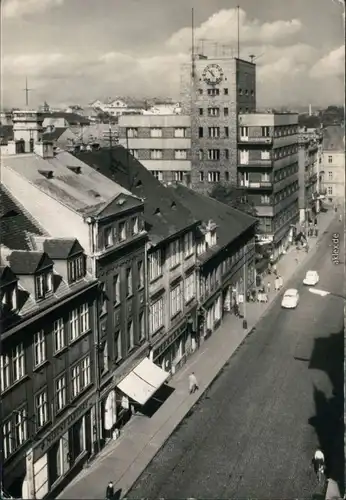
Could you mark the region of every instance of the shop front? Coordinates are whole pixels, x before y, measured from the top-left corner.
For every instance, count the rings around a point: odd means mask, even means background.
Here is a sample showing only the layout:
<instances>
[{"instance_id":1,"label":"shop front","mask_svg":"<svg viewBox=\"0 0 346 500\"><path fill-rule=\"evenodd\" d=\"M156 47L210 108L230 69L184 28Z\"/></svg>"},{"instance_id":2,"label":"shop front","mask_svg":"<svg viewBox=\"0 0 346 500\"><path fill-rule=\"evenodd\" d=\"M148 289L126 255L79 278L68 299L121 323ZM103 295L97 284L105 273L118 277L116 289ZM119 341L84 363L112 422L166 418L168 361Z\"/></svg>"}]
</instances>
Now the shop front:
<instances>
[{"instance_id":1,"label":"shop front","mask_svg":"<svg viewBox=\"0 0 346 500\"><path fill-rule=\"evenodd\" d=\"M22 498L41 498L64 487L80 470L92 452L93 433L92 428L92 413L95 409L95 394L83 402L72 412L63 419L26 454L26 475L23 483Z\"/></svg>"},{"instance_id":2,"label":"shop front","mask_svg":"<svg viewBox=\"0 0 346 500\"><path fill-rule=\"evenodd\" d=\"M110 441L118 438L120 434L120 429L131 419L131 409L128 396L123 393L117 388L113 388L101 399L100 408L101 417L100 426L100 435L103 445Z\"/></svg>"},{"instance_id":3,"label":"shop front","mask_svg":"<svg viewBox=\"0 0 346 500\"><path fill-rule=\"evenodd\" d=\"M181 325L176 328L171 334L158 345L154 347L152 355L153 361L165 371L173 375L178 370L188 354L198 345L198 340L194 334L195 329L194 324L191 318L186 318Z\"/></svg>"}]
</instances>

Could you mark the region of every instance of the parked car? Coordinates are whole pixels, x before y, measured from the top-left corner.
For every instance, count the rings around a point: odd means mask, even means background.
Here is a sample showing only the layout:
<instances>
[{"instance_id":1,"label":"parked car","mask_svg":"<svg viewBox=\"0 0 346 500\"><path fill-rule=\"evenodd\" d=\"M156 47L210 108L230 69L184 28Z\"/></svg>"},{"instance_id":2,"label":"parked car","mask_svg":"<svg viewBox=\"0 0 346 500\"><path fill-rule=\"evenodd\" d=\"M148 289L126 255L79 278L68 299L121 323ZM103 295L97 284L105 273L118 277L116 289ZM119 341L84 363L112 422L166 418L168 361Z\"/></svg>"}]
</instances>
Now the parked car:
<instances>
[{"instance_id":1,"label":"parked car","mask_svg":"<svg viewBox=\"0 0 346 500\"><path fill-rule=\"evenodd\" d=\"M306 275L303 281L303 284L306 285L311 286L315 286L319 281L319 276L317 272L317 271L316 271L311 270L307 271Z\"/></svg>"},{"instance_id":2,"label":"parked car","mask_svg":"<svg viewBox=\"0 0 346 500\"><path fill-rule=\"evenodd\" d=\"M287 290L286 290L282 299L282 301L281 305L283 308L292 309L296 308L298 304L299 300L299 295L298 290L294 289L289 289Z\"/></svg>"}]
</instances>

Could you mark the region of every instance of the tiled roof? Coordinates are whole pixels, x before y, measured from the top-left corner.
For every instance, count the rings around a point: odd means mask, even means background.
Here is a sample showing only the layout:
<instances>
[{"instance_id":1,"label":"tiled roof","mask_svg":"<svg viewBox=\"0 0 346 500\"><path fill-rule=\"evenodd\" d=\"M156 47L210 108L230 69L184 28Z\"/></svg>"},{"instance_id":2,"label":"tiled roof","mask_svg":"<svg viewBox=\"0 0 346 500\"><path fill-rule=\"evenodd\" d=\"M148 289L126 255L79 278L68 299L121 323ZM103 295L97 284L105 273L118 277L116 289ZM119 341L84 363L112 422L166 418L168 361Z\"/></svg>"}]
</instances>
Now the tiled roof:
<instances>
[{"instance_id":1,"label":"tiled roof","mask_svg":"<svg viewBox=\"0 0 346 500\"><path fill-rule=\"evenodd\" d=\"M131 193L115 182L110 183L107 178L97 171L68 152L62 151L58 151L54 158L44 159L36 154L14 155L3 156L2 161L2 170L3 182L6 182L6 168L10 169L51 197L57 200L70 208L70 209L83 215L91 215L99 211L120 194L125 194L130 195ZM53 177L48 179L39 172L48 170L53 171ZM76 173L68 167L80 167L80 173Z\"/></svg>"},{"instance_id":2,"label":"tiled roof","mask_svg":"<svg viewBox=\"0 0 346 500\"><path fill-rule=\"evenodd\" d=\"M43 135L42 139L44 140L53 141L58 140L61 136L67 129L67 127L55 127L52 131L48 132L44 132Z\"/></svg>"},{"instance_id":3,"label":"tiled roof","mask_svg":"<svg viewBox=\"0 0 346 500\"><path fill-rule=\"evenodd\" d=\"M77 239L57 238L52 238L44 241L43 245L44 251L48 254L50 258L55 259L66 259L72 254L83 252L83 249L79 243Z\"/></svg>"},{"instance_id":4,"label":"tiled roof","mask_svg":"<svg viewBox=\"0 0 346 500\"><path fill-rule=\"evenodd\" d=\"M211 219L217 226L217 232L218 242L211 253L214 253L237 239L242 234L256 224L256 219L251 216L226 205L210 197L198 193L181 184L176 184L167 189L173 191L183 205L191 212L192 216L199 217L203 222L208 223Z\"/></svg>"},{"instance_id":5,"label":"tiled roof","mask_svg":"<svg viewBox=\"0 0 346 500\"><path fill-rule=\"evenodd\" d=\"M150 240L155 245L161 241L188 227L199 220L199 216L192 216L188 209L187 210L175 195L175 193L164 186L136 159L132 155L128 154L126 149L121 146L117 146L112 151L104 149L99 151L74 153L82 161L89 164L93 168L98 170L106 177L115 181L134 194L144 200L144 215ZM175 204L175 208L171 207Z\"/></svg>"},{"instance_id":6,"label":"tiled roof","mask_svg":"<svg viewBox=\"0 0 346 500\"><path fill-rule=\"evenodd\" d=\"M31 250L32 248L29 237L30 234L41 236L47 235L46 231L41 227L25 209L11 194L1 183L0 186L0 243L9 248L15 250Z\"/></svg>"},{"instance_id":7,"label":"tiled roof","mask_svg":"<svg viewBox=\"0 0 346 500\"><path fill-rule=\"evenodd\" d=\"M334 126L329 126L323 129L323 148L324 150L344 152L345 150L345 128L340 126L336 126L332 125Z\"/></svg>"},{"instance_id":8,"label":"tiled roof","mask_svg":"<svg viewBox=\"0 0 346 500\"><path fill-rule=\"evenodd\" d=\"M29 275L33 274L43 265L43 267L48 267L45 265L53 264L51 260L44 252L30 251L26 251L16 250L11 253L8 258L9 265L11 269L15 274L20 275Z\"/></svg>"}]
</instances>

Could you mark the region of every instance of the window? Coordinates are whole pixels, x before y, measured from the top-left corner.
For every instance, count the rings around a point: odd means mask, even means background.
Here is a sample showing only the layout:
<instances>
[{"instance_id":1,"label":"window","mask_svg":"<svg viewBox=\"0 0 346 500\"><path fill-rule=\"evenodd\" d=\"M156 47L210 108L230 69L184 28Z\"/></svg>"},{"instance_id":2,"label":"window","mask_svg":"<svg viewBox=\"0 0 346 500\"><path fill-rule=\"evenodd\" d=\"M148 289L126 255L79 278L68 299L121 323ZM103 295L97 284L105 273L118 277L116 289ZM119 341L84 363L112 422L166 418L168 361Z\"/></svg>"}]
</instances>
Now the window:
<instances>
[{"instance_id":1,"label":"window","mask_svg":"<svg viewBox=\"0 0 346 500\"><path fill-rule=\"evenodd\" d=\"M135 235L139 233L139 221L138 217L133 217L131 220L131 231L132 235Z\"/></svg>"},{"instance_id":2,"label":"window","mask_svg":"<svg viewBox=\"0 0 346 500\"><path fill-rule=\"evenodd\" d=\"M145 317L144 312L141 312L139 315L139 339L140 341L144 339L145 337Z\"/></svg>"},{"instance_id":3,"label":"window","mask_svg":"<svg viewBox=\"0 0 346 500\"><path fill-rule=\"evenodd\" d=\"M138 287L138 289L140 289L144 287L144 265L142 261L138 261L137 266Z\"/></svg>"},{"instance_id":4,"label":"window","mask_svg":"<svg viewBox=\"0 0 346 500\"><path fill-rule=\"evenodd\" d=\"M119 225L119 235L120 241L124 241L125 240L127 235L126 234L126 222L120 222Z\"/></svg>"},{"instance_id":5,"label":"window","mask_svg":"<svg viewBox=\"0 0 346 500\"><path fill-rule=\"evenodd\" d=\"M65 347L65 339L64 326L64 322L62 318L59 319L55 321L54 322L53 326L54 346L54 352L56 353L58 352Z\"/></svg>"},{"instance_id":6,"label":"window","mask_svg":"<svg viewBox=\"0 0 346 500\"><path fill-rule=\"evenodd\" d=\"M150 306L149 315L149 323L150 333L152 334L156 332L157 330L163 326L163 313L164 305L163 298L160 298L154 303Z\"/></svg>"},{"instance_id":7,"label":"window","mask_svg":"<svg viewBox=\"0 0 346 500\"><path fill-rule=\"evenodd\" d=\"M129 149L130 154L135 158L138 159L139 157L139 151L136 149Z\"/></svg>"},{"instance_id":8,"label":"window","mask_svg":"<svg viewBox=\"0 0 346 500\"><path fill-rule=\"evenodd\" d=\"M219 108L215 107L210 107L212 108L208 108L208 116L219 116L220 112Z\"/></svg>"},{"instance_id":9,"label":"window","mask_svg":"<svg viewBox=\"0 0 346 500\"><path fill-rule=\"evenodd\" d=\"M37 300L38 299L46 298L44 297L51 292L52 292L52 272L47 272L49 273L44 273L40 274L35 277L36 293Z\"/></svg>"},{"instance_id":10,"label":"window","mask_svg":"<svg viewBox=\"0 0 346 500\"><path fill-rule=\"evenodd\" d=\"M333 179L333 173L334 172L330 171L328 173L328 179L331 180Z\"/></svg>"},{"instance_id":11,"label":"window","mask_svg":"<svg viewBox=\"0 0 346 500\"><path fill-rule=\"evenodd\" d=\"M12 364L13 378L13 382L15 382L21 379L25 374L25 367L24 348L22 343L18 345L17 345L15 349L13 350L12 355Z\"/></svg>"},{"instance_id":12,"label":"window","mask_svg":"<svg viewBox=\"0 0 346 500\"><path fill-rule=\"evenodd\" d=\"M187 158L187 151L185 150L175 150L174 153L174 158L178 160L185 159Z\"/></svg>"},{"instance_id":13,"label":"window","mask_svg":"<svg viewBox=\"0 0 346 500\"><path fill-rule=\"evenodd\" d=\"M35 399L36 416L36 420L37 428L40 428L44 426L48 421L48 411L47 392L48 391L44 390L37 395Z\"/></svg>"},{"instance_id":14,"label":"window","mask_svg":"<svg viewBox=\"0 0 346 500\"><path fill-rule=\"evenodd\" d=\"M90 360L90 359L89 355L81 361L81 390L85 389L91 382Z\"/></svg>"},{"instance_id":15,"label":"window","mask_svg":"<svg viewBox=\"0 0 346 500\"><path fill-rule=\"evenodd\" d=\"M133 292L132 285L132 269L130 268L129 267L126 271L126 294L127 296L131 296Z\"/></svg>"},{"instance_id":16,"label":"window","mask_svg":"<svg viewBox=\"0 0 346 500\"><path fill-rule=\"evenodd\" d=\"M219 89L213 88L211 88L207 90L207 94L210 96L218 96L219 94Z\"/></svg>"},{"instance_id":17,"label":"window","mask_svg":"<svg viewBox=\"0 0 346 500\"><path fill-rule=\"evenodd\" d=\"M154 170L152 171L151 172L157 180L162 181L163 179L163 173L162 171Z\"/></svg>"},{"instance_id":18,"label":"window","mask_svg":"<svg viewBox=\"0 0 346 500\"><path fill-rule=\"evenodd\" d=\"M199 127L199 138L202 138L203 136L203 127Z\"/></svg>"},{"instance_id":19,"label":"window","mask_svg":"<svg viewBox=\"0 0 346 500\"><path fill-rule=\"evenodd\" d=\"M328 186L327 191L328 195L333 195L333 188L332 186Z\"/></svg>"},{"instance_id":20,"label":"window","mask_svg":"<svg viewBox=\"0 0 346 500\"><path fill-rule=\"evenodd\" d=\"M210 232L210 246L215 246L217 243L217 236L216 229L215 229L211 231Z\"/></svg>"},{"instance_id":21,"label":"window","mask_svg":"<svg viewBox=\"0 0 346 500\"><path fill-rule=\"evenodd\" d=\"M230 177L229 174L230 173L226 171L225 174L225 181L229 181Z\"/></svg>"},{"instance_id":22,"label":"window","mask_svg":"<svg viewBox=\"0 0 346 500\"><path fill-rule=\"evenodd\" d=\"M44 331L42 330L34 334L34 367L41 365L46 359L46 351L45 338Z\"/></svg>"},{"instance_id":23,"label":"window","mask_svg":"<svg viewBox=\"0 0 346 500\"><path fill-rule=\"evenodd\" d=\"M182 307L182 296L181 283L171 290L170 295L170 299L171 317L175 316L177 313L181 311Z\"/></svg>"},{"instance_id":24,"label":"window","mask_svg":"<svg viewBox=\"0 0 346 500\"><path fill-rule=\"evenodd\" d=\"M108 359L108 345L107 341L103 341L101 345L99 351L99 361L100 371L102 375L106 373L107 372L109 368Z\"/></svg>"},{"instance_id":25,"label":"window","mask_svg":"<svg viewBox=\"0 0 346 500\"><path fill-rule=\"evenodd\" d=\"M228 116L229 114L229 108L224 108L224 116Z\"/></svg>"},{"instance_id":26,"label":"window","mask_svg":"<svg viewBox=\"0 0 346 500\"><path fill-rule=\"evenodd\" d=\"M204 182L204 171L200 171L199 174L199 180L200 182Z\"/></svg>"},{"instance_id":27,"label":"window","mask_svg":"<svg viewBox=\"0 0 346 500\"><path fill-rule=\"evenodd\" d=\"M186 136L186 128L175 128L174 131L174 137L179 138L185 138Z\"/></svg>"},{"instance_id":28,"label":"window","mask_svg":"<svg viewBox=\"0 0 346 500\"><path fill-rule=\"evenodd\" d=\"M128 128L127 127L126 132L127 137L131 138L135 138L138 137L138 129L136 128Z\"/></svg>"},{"instance_id":29,"label":"window","mask_svg":"<svg viewBox=\"0 0 346 500\"><path fill-rule=\"evenodd\" d=\"M270 202L270 197L267 195L262 195L261 198L261 204L269 204Z\"/></svg>"},{"instance_id":30,"label":"window","mask_svg":"<svg viewBox=\"0 0 346 500\"><path fill-rule=\"evenodd\" d=\"M216 171L209 171L208 174L208 182L219 182L220 180L220 172Z\"/></svg>"},{"instance_id":31,"label":"window","mask_svg":"<svg viewBox=\"0 0 346 500\"><path fill-rule=\"evenodd\" d=\"M15 447L18 448L27 440L27 420L26 409L22 408L22 409L14 411L14 433Z\"/></svg>"},{"instance_id":32,"label":"window","mask_svg":"<svg viewBox=\"0 0 346 500\"><path fill-rule=\"evenodd\" d=\"M62 410L66 405L67 400L66 393L66 376L64 375L57 379L55 384L56 402L56 412L58 412Z\"/></svg>"},{"instance_id":33,"label":"window","mask_svg":"<svg viewBox=\"0 0 346 500\"><path fill-rule=\"evenodd\" d=\"M12 433L12 429L11 420L8 420L7 422L3 424L2 430L3 448L3 459L6 460L11 454L14 448L13 443L14 443L14 439Z\"/></svg>"},{"instance_id":34,"label":"window","mask_svg":"<svg viewBox=\"0 0 346 500\"><path fill-rule=\"evenodd\" d=\"M179 264L181 260L181 256L180 241L181 240L177 239L172 242L171 242L169 246L170 264L170 268L172 268Z\"/></svg>"},{"instance_id":35,"label":"window","mask_svg":"<svg viewBox=\"0 0 346 500\"><path fill-rule=\"evenodd\" d=\"M74 398L79 394L81 389L80 382L80 365L77 365L71 369L71 397Z\"/></svg>"},{"instance_id":36,"label":"window","mask_svg":"<svg viewBox=\"0 0 346 500\"><path fill-rule=\"evenodd\" d=\"M82 334L89 330L90 326L89 325L89 306L87 302L80 307L80 333Z\"/></svg>"},{"instance_id":37,"label":"window","mask_svg":"<svg viewBox=\"0 0 346 500\"><path fill-rule=\"evenodd\" d=\"M204 111L203 108L199 108L199 115L202 116Z\"/></svg>"},{"instance_id":38,"label":"window","mask_svg":"<svg viewBox=\"0 0 346 500\"><path fill-rule=\"evenodd\" d=\"M240 127L240 137L248 137L248 127L244 126Z\"/></svg>"},{"instance_id":39,"label":"window","mask_svg":"<svg viewBox=\"0 0 346 500\"><path fill-rule=\"evenodd\" d=\"M152 280L156 279L157 277L161 276L162 272L162 259L161 252L162 251L158 250L153 253L149 255L149 279Z\"/></svg>"},{"instance_id":40,"label":"window","mask_svg":"<svg viewBox=\"0 0 346 500\"><path fill-rule=\"evenodd\" d=\"M199 152L199 160L203 160L204 156L204 153L202 149L200 149Z\"/></svg>"},{"instance_id":41,"label":"window","mask_svg":"<svg viewBox=\"0 0 346 500\"><path fill-rule=\"evenodd\" d=\"M150 150L150 159L159 160L163 159L162 158L162 150L158 149L152 149L154 150Z\"/></svg>"},{"instance_id":42,"label":"window","mask_svg":"<svg viewBox=\"0 0 346 500\"><path fill-rule=\"evenodd\" d=\"M122 359L122 341L121 332L119 329L117 332L116 330L114 341L114 357L116 361Z\"/></svg>"},{"instance_id":43,"label":"window","mask_svg":"<svg viewBox=\"0 0 346 500\"><path fill-rule=\"evenodd\" d=\"M224 88L224 95L228 95L228 88Z\"/></svg>"},{"instance_id":44,"label":"window","mask_svg":"<svg viewBox=\"0 0 346 500\"><path fill-rule=\"evenodd\" d=\"M208 136L211 138L219 138L220 136L220 128L218 127L209 127L208 130Z\"/></svg>"},{"instance_id":45,"label":"window","mask_svg":"<svg viewBox=\"0 0 346 500\"><path fill-rule=\"evenodd\" d=\"M270 131L269 126L263 126L262 129L262 136L265 137L269 137L270 133Z\"/></svg>"},{"instance_id":46,"label":"window","mask_svg":"<svg viewBox=\"0 0 346 500\"><path fill-rule=\"evenodd\" d=\"M154 138L158 138L162 137L162 129L160 128L150 128L150 137Z\"/></svg>"},{"instance_id":47,"label":"window","mask_svg":"<svg viewBox=\"0 0 346 500\"><path fill-rule=\"evenodd\" d=\"M194 251L194 242L193 233L190 231L184 235L184 254L185 258L186 258L192 255Z\"/></svg>"},{"instance_id":48,"label":"window","mask_svg":"<svg viewBox=\"0 0 346 500\"><path fill-rule=\"evenodd\" d=\"M185 278L184 288L185 288L184 298L186 303L193 299L195 295L195 277L193 273L191 274Z\"/></svg>"},{"instance_id":49,"label":"window","mask_svg":"<svg viewBox=\"0 0 346 500\"><path fill-rule=\"evenodd\" d=\"M333 161L333 157L332 156L328 156L328 163L332 163Z\"/></svg>"},{"instance_id":50,"label":"window","mask_svg":"<svg viewBox=\"0 0 346 500\"><path fill-rule=\"evenodd\" d=\"M173 180L178 182L182 182L184 178L184 173L186 172L180 171L176 171L174 172L173 173Z\"/></svg>"},{"instance_id":51,"label":"window","mask_svg":"<svg viewBox=\"0 0 346 500\"><path fill-rule=\"evenodd\" d=\"M198 89L199 95L202 95L203 93L203 89Z\"/></svg>"},{"instance_id":52,"label":"window","mask_svg":"<svg viewBox=\"0 0 346 500\"><path fill-rule=\"evenodd\" d=\"M71 311L70 316L70 340L72 341L76 339L79 335L79 320L78 309L75 309Z\"/></svg>"},{"instance_id":53,"label":"window","mask_svg":"<svg viewBox=\"0 0 346 500\"><path fill-rule=\"evenodd\" d=\"M5 391L10 385L10 359L8 355L1 355L0 360L0 368L1 376L0 380L1 388L1 392Z\"/></svg>"},{"instance_id":54,"label":"window","mask_svg":"<svg viewBox=\"0 0 346 500\"><path fill-rule=\"evenodd\" d=\"M261 160L269 160L270 158L270 151L263 150L262 152L261 150Z\"/></svg>"},{"instance_id":55,"label":"window","mask_svg":"<svg viewBox=\"0 0 346 500\"><path fill-rule=\"evenodd\" d=\"M208 160L219 160L220 158L220 150L218 149L209 149L208 152Z\"/></svg>"},{"instance_id":56,"label":"window","mask_svg":"<svg viewBox=\"0 0 346 500\"><path fill-rule=\"evenodd\" d=\"M113 235L112 228L110 227L106 228L105 228L104 232L104 236L105 248L108 248L113 245Z\"/></svg>"},{"instance_id":57,"label":"window","mask_svg":"<svg viewBox=\"0 0 346 500\"><path fill-rule=\"evenodd\" d=\"M229 127L224 127L224 134L225 138L228 138L229 136Z\"/></svg>"},{"instance_id":58,"label":"window","mask_svg":"<svg viewBox=\"0 0 346 500\"><path fill-rule=\"evenodd\" d=\"M70 283L76 282L77 281L84 277L85 273L84 268L84 255L80 255L72 259L69 259L68 264L68 279Z\"/></svg>"},{"instance_id":59,"label":"window","mask_svg":"<svg viewBox=\"0 0 346 500\"><path fill-rule=\"evenodd\" d=\"M239 89L239 95L242 95L243 93L242 89L240 87Z\"/></svg>"},{"instance_id":60,"label":"window","mask_svg":"<svg viewBox=\"0 0 346 500\"><path fill-rule=\"evenodd\" d=\"M224 152L225 159L229 159L229 150L227 149L225 149Z\"/></svg>"},{"instance_id":61,"label":"window","mask_svg":"<svg viewBox=\"0 0 346 500\"><path fill-rule=\"evenodd\" d=\"M135 346L134 331L133 321L130 321L128 324L128 332L129 346L129 350L132 350L134 347Z\"/></svg>"}]
</instances>

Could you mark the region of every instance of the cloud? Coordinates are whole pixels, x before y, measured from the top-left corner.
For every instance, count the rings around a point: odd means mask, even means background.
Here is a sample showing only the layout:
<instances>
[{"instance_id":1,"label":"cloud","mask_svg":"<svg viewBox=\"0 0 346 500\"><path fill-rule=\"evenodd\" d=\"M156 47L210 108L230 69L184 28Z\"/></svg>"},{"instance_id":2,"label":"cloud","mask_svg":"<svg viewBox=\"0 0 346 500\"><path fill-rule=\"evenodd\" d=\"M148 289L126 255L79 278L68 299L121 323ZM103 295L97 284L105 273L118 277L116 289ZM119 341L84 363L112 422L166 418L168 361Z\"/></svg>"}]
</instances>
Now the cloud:
<instances>
[{"instance_id":1,"label":"cloud","mask_svg":"<svg viewBox=\"0 0 346 500\"><path fill-rule=\"evenodd\" d=\"M5 18L13 18L22 17L28 15L33 15L40 12L56 7L62 6L65 0L3 0L2 11L2 16Z\"/></svg>"},{"instance_id":2,"label":"cloud","mask_svg":"<svg viewBox=\"0 0 346 500\"><path fill-rule=\"evenodd\" d=\"M324 79L327 75L330 77L343 77L345 70L345 46L343 45L333 50L316 62L311 69L310 74L312 78L320 79Z\"/></svg>"},{"instance_id":3,"label":"cloud","mask_svg":"<svg viewBox=\"0 0 346 500\"><path fill-rule=\"evenodd\" d=\"M245 12L239 8L239 25L241 42L246 44L257 43L272 43L283 40L297 33L301 30L302 26L301 22L296 19L288 21L279 20L262 24L257 20L249 20ZM237 38L237 9L231 9L227 10L222 10L214 14L210 18L195 29L195 37L197 41L205 39L231 44L236 44ZM167 47L172 48L178 48L188 50L191 46L191 27L180 30L171 36L167 42Z\"/></svg>"}]
</instances>

